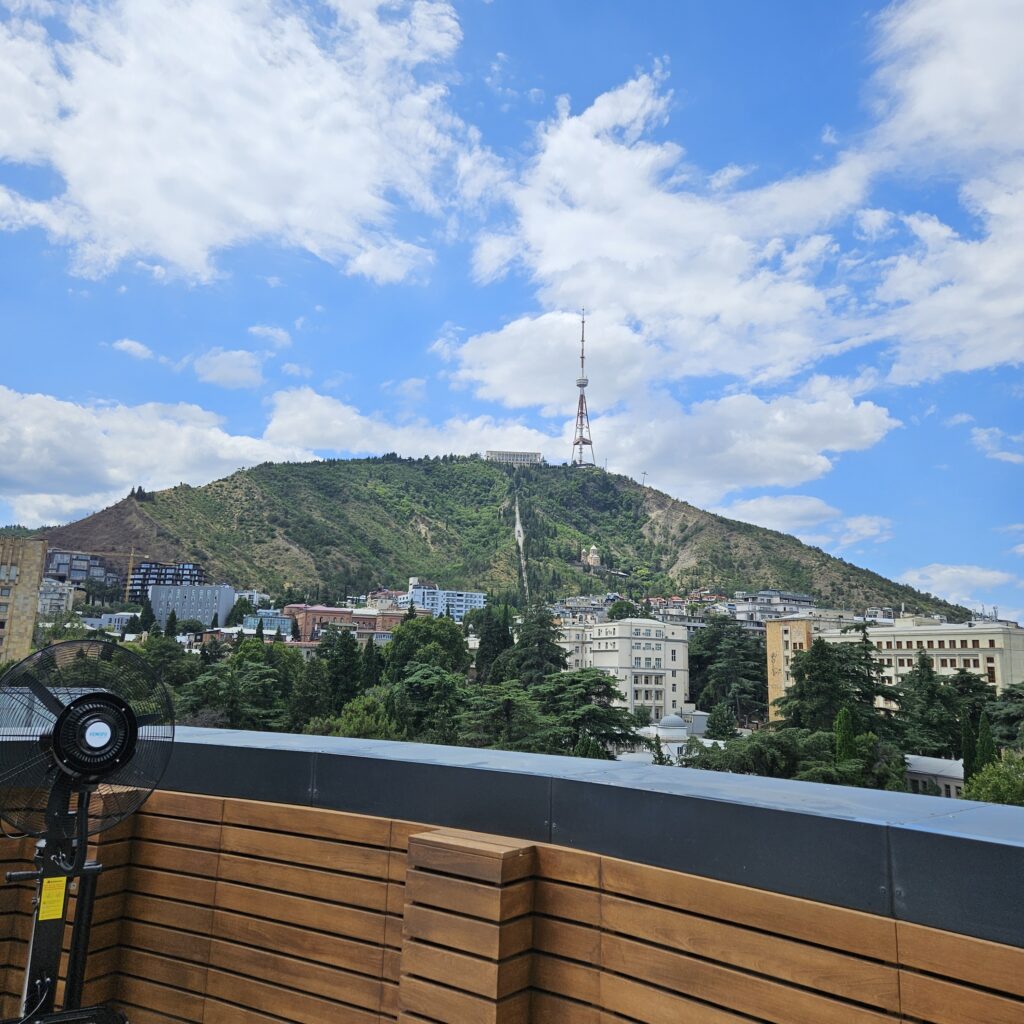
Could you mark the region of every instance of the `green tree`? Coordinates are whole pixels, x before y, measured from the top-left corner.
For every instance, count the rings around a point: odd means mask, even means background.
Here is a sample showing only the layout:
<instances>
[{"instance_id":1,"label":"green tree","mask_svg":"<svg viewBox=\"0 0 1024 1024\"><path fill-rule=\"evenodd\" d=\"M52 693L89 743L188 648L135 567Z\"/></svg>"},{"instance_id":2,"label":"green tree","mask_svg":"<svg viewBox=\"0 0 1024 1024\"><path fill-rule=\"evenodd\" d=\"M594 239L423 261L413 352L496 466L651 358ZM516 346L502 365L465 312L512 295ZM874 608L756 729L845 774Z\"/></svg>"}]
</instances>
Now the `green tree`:
<instances>
[{"instance_id":1,"label":"green tree","mask_svg":"<svg viewBox=\"0 0 1024 1024\"><path fill-rule=\"evenodd\" d=\"M458 714L459 742L465 745L519 751L546 752L552 749L554 722L543 713L537 700L517 680L501 683L478 686L468 691L465 709Z\"/></svg>"},{"instance_id":2,"label":"green tree","mask_svg":"<svg viewBox=\"0 0 1024 1024\"><path fill-rule=\"evenodd\" d=\"M364 690L374 688L381 683L383 672L383 661L378 648L372 636L367 638L361 655L360 668L361 683Z\"/></svg>"},{"instance_id":3,"label":"green tree","mask_svg":"<svg viewBox=\"0 0 1024 1024\"><path fill-rule=\"evenodd\" d=\"M398 725L391 716L388 707L388 691L384 688L375 688L358 695L346 705L339 717L312 719L304 729L307 733L369 739L400 740L406 738Z\"/></svg>"},{"instance_id":4,"label":"green tree","mask_svg":"<svg viewBox=\"0 0 1024 1024\"><path fill-rule=\"evenodd\" d=\"M895 716L902 732L904 750L922 755L949 758L955 757L960 747L960 707L957 692L935 672L932 659L925 652L919 652L915 667L903 677L898 695L900 707Z\"/></svg>"},{"instance_id":5,"label":"green tree","mask_svg":"<svg viewBox=\"0 0 1024 1024\"><path fill-rule=\"evenodd\" d=\"M696 631L689 646L690 690L697 695L697 706L709 711L723 701L730 702L737 720L745 722L764 720L767 708L767 666L763 641L728 616L712 616L705 628Z\"/></svg>"},{"instance_id":6,"label":"green tree","mask_svg":"<svg viewBox=\"0 0 1024 1024\"><path fill-rule=\"evenodd\" d=\"M725 740L734 738L737 734L737 721L731 705L727 701L723 701L713 707L708 717L706 725L705 736L709 739Z\"/></svg>"},{"instance_id":7,"label":"green tree","mask_svg":"<svg viewBox=\"0 0 1024 1024\"><path fill-rule=\"evenodd\" d=\"M292 618L291 631L291 636L292 640L297 642L302 640L300 625L296 618Z\"/></svg>"},{"instance_id":8,"label":"green tree","mask_svg":"<svg viewBox=\"0 0 1024 1024\"><path fill-rule=\"evenodd\" d=\"M963 713L960 724L961 730L960 749L963 765L963 771L965 783L974 775L976 768L976 751L977 741L975 729L966 713Z\"/></svg>"},{"instance_id":9,"label":"green tree","mask_svg":"<svg viewBox=\"0 0 1024 1024\"><path fill-rule=\"evenodd\" d=\"M988 802L1024 806L1024 759L1004 754L1002 760L991 763L979 771L965 785L964 794L968 799Z\"/></svg>"},{"instance_id":10,"label":"green tree","mask_svg":"<svg viewBox=\"0 0 1024 1024\"><path fill-rule=\"evenodd\" d=\"M857 708L857 693L854 676L857 669L852 665L848 649L850 644L830 644L818 636L806 651L799 651L793 656L791 670L794 682L785 695L777 700L776 704L783 718L783 726L809 730L813 732L830 732L840 710L847 706L853 715L858 710L860 720L874 717L873 709Z\"/></svg>"},{"instance_id":11,"label":"green tree","mask_svg":"<svg viewBox=\"0 0 1024 1024\"><path fill-rule=\"evenodd\" d=\"M362 687L361 676L360 654L357 642L352 631L329 624L323 631L317 649L317 657L326 664L331 696L331 713L336 715L340 713L345 704L360 692Z\"/></svg>"},{"instance_id":12,"label":"green tree","mask_svg":"<svg viewBox=\"0 0 1024 1024\"><path fill-rule=\"evenodd\" d=\"M311 720L330 717L332 710L332 697L328 672L326 663L318 658L312 658L305 664L302 672L294 682L287 703L287 720L289 729L302 732Z\"/></svg>"},{"instance_id":13,"label":"green tree","mask_svg":"<svg viewBox=\"0 0 1024 1024\"><path fill-rule=\"evenodd\" d=\"M187 724L221 724L229 728L271 730L281 728L287 719L287 710L281 701L275 670L264 664L231 658L214 666L191 682L183 686L179 692L177 701L182 721Z\"/></svg>"},{"instance_id":14,"label":"green tree","mask_svg":"<svg viewBox=\"0 0 1024 1024\"><path fill-rule=\"evenodd\" d=\"M177 629L180 634L195 634L203 632L206 628L200 620L192 618L188 618L177 622Z\"/></svg>"},{"instance_id":15,"label":"green tree","mask_svg":"<svg viewBox=\"0 0 1024 1024\"><path fill-rule=\"evenodd\" d=\"M211 621L210 628L213 629L219 629L219 613L215 612Z\"/></svg>"},{"instance_id":16,"label":"green tree","mask_svg":"<svg viewBox=\"0 0 1024 1024\"><path fill-rule=\"evenodd\" d=\"M488 605L478 611L476 620L478 629L479 643L475 661L478 680L484 681L488 679L491 667L496 659L513 645L513 641L508 623L507 605L502 613Z\"/></svg>"},{"instance_id":17,"label":"green tree","mask_svg":"<svg viewBox=\"0 0 1024 1024\"><path fill-rule=\"evenodd\" d=\"M453 744L458 742L458 713L463 704L464 677L434 664L409 663L402 679L388 688L388 713L403 734L412 740L429 743ZM438 619L433 621L446 622L455 627L453 620Z\"/></svg>"},{"instance_id":18,"label":"green tree","mask_svg":"<svg viewBox=\"0 0 1024 1024\"><path fill-rule=\"evenodd\" d=\"M993 735L998 746L1020 748L1024 743L1024 682L1019 682L1005 687L988 708L988 714L992 725Z\"/></svg>"},{"instance_id":19,"label":"green tree","mask_svg":"<svg viewBox=\"0 0 1024 1024\"><path fill-rule=\"evenodd\" d=\"M255 638L261 641L264 639L264 631L263 618L261 617L257 620L257 624L255 632Z\"/></svg>"},{"instance_id":20,"label":"green tree","mask_svg":"<svg viewBox=\"0 0 1024 1024\"><path fill-rule=\"evenodd\" d=\"M607 613L608 620L613 621L640 616L640 610L633 602L620 598L612 603L609 607Z\"/></svg>"},{"instance_id":21,"label":"green tree","mask_svg":"<svg viewBox=\"0 0 1024 1024\"><path fill-rule=\"evenodd\" d=\"M834 723L835 745L835 760L837 764L846 761L854 759L857 755L856 739L854 734L852 717L848 707L842 707L837 715Z\"/></svg>"},{"instance_id":22,"label":"green tree","mask_svg":"<svg viewBox=\"0 0 1024 1024\"><path fill-rule=\"evenodd\" d=\"M233 627L242 625L245 615L254 614L255 610L248 598L240 597L234 603L229 613L225 622L225 627Z\"/></svg>"},{"instance_id":23,"label":"green tree","mask_svg":"<svg viewBox=\"0 0 1024 1024\"><path fill-rule=\"evenodd\" d=\"M135 635L142 632L142 626L140 616L134 613L128 620L125 627L125 632L131 634Z\"/></svg>"},{"instance_id":24,"label":"green tree","mask_svg":"<svg viewBox=\"0 0 1024 1024\"><path fill-rule=\"evenodd\" d=\"M432 665L449 672L464 672L469 665L470 658L461 629L449 618L417 617L404 620L393 631L392 639L385 649L384 656L386 678L393 683L401 682L409 666L413 663Z\"/></svg>"},{"instance_id":25,"label":"green tree","mask_svg":"<svg viewBox=\"0 0 1024 1024\"><path fill-rule=\"evenodd\" d=\"M143 597L141 614L140 617L143 632L148 631L155 621L155 615L148 595Z\"/></svg>"},{"instance_id":26,"label":"green tree","mask_svg":"<svg viewBox=\"0 0 1024 1024\"><path fill-rule=\"evenodd\" d=\"M410 621L415 621L417 617L415 602L411 598L403 621L409 622Z\"/></svg>"},{"instance_id":27,"label":"green tree","mask_svg":"<svg viewBox=\"0 0 1024 1024\"><path fill-rule=\"evenodd\" d=\"M497 657L492 664L488 678L491 683L517 679L525 686L539 685L550 675L564 670L567 666L567 655L559 643L561 635L549 610L537 604L526 613L515 644Z\"/></svg>"},{"instance_id":28,"label":"green tree","mask_svg":"<svg viewBox=\"0 0 1024 1024\"><path fill-rule=\"evenodd\" d=\"M997 757L994 738L987 710L981 710L975 758L975 772L980 771L990 764L996 761Z\"/></svg>"},{"instance_id":29,"label":"green tree","mask_svg":"<svg viewBox=\"0 0 1024 1024\"><path fill-rule=\"evenodd\" d=\"M176 613L172 608L168 614L164 628L165 635L174 639L178 634L178 625Z\"/></svg>"},{"instance_id":30,"label":"green tree","mask_svg":"<svg viewBox=\"0 0 1024 1024\"><path fill-rule=\"evenodd\" d=\"M135 648L142 659L152 671L168 685L174 688L181 687L195 678L203 667L201 660L188 653L174 638L162 636L155 632L150 632L146 642Z\"/></svg>"},{"instance_id":31,"label":"green tree","mask_svg":"<svg viewBox=\"0 0 1024 1024\"><path fill-rule=\"evenodd\" d=\"M566 753L573 753L583 741L593 741L602 752L601 757L614 758L615 749L633 747L639 742L635 718L627 708L620 705L625 699L616 686L615 678L597 669L583 669L549 675L538 683L524 684L538 703L542 714L553 722L553 749Z\"/></svg>"}]
</instances>

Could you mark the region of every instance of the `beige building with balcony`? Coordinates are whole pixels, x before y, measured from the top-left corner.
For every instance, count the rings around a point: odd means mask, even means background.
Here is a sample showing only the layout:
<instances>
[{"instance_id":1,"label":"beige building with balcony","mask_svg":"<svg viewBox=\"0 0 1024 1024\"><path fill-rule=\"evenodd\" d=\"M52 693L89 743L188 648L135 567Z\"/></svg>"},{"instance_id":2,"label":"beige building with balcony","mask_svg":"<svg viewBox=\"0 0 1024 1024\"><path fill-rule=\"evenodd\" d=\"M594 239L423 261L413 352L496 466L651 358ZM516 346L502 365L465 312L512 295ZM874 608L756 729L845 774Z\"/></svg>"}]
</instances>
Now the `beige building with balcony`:
<instances>
[{"instance_id":1,"label":"beige building with balcony","mask_svg":"<svg viewBox=\"0 0 1024 1024\"><path fill-rule=\"evenodd\" d=\"M676 713L689 699L688 645L686 628L644 618L630 618L587 625L563 625L561 645L567 652L569 669L597 668L615 677L630 709L649 708L653 722L667 714Z\"/></svg>"},{"instance_id":2,"label":"beige building with balcony","mask_svg":"<svg viewBox=\"0 0 1024 1024\"><path fill-rule=\"evenodd\" d=\"M992 620L978 620L965 623L947 623L924 617L902 617L889 624L868 624L868 637L874 645L883 680L890 684L897 683L914 668L919 653L928 654L938 675L951 675L962 669L979 675L995 686L997 693L1014 682L1024 682L1024 629L1016 625ZM835 613L811 617L788 618L767 622L766 638L770 719L779 718L774 702L792 685L791 667L793 655L807 649L818 636L830 643L857 643L861 632L847 628L859 624L850 617L844 620Z\"/></svg>"},{"instance_id":3,"label":"beige building with balcony","mask_svg":"<svg viewBox=\"0 0 1024 1024\"><path fill-rule=\"evenodd\" d=\"M42 540L0 538L0 663L20 660L31 654L33 633L46 554L46 542Z\"/></svg>"}]
</instances>

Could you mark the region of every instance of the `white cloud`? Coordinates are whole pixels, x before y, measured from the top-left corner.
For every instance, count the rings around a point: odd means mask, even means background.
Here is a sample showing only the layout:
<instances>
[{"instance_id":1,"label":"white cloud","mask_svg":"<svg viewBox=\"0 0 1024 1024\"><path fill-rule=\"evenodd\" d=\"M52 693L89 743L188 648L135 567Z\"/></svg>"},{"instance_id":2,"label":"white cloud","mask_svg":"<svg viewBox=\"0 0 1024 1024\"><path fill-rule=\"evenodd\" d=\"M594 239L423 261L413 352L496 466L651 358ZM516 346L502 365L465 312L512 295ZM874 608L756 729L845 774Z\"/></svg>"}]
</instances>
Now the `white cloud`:
<instances>
[{"instance_id":1,"label":"white cloud","mask_svg":"<svg viewBox=\"0 0 1024 1024\"><path fill-rule=\"evenodd\" d=\"M1013 553L1024 556L1024 544L1016 545L1011 549Z\"/></svg>"},{"instance_id":2,"label":"white cloud","mask_svg":"<svg viewBox=\"0 0 1024 1024\"><path fill-rule=\"evenodd\" d=\"M1021 580L1010 572L971 565L958 565L934 563L920 568L909 569L900 576L899 580L916 588L943 598L954 603L971 606L982 603L991 604L990 589L1022 584Z\"/></svg>"},{"instance_id":3,"label":"white cloud","mask_svg":"<svg viewBox=\"0 0 1024 1024\"><path fill-rule=\"evenodd\" d=\"M51 36L42 21L16 17L0 23L0 95L6 99L0 127L0 160L49 165L63 180L63 190L53 199L35 200L9 188L0 189L0 225L9 229L35 226L74 249L74 268L85 275L103 275L128 258L162 277L167 270L203 280L212 277L216 252L257 240L304 249L347 270L379 280L395 280L430 258L429 252L393 234L397 204L437 215L449 190L440 184L462 142L463 128L447 107L445 87L432 78L431 67L449 59L462 36L454 12L447 2L330 4L314 11L270 0L166 3L161 0L101 0L62 7Z\"/></svg>"},{"instance_id":4,"label":"white cloud","mask_svg":"<svg viewBox=\"0 0 1024 1024\"><path fill-rule=\"evenodd\" d=\"M407 402L418 403L425 398L426 379L417 377L413 377L397 381L391 380L382 382L381 389Z\"/></svg>"},{"instance_id":5,"label":"white cloud","mask_svg":"<svg viewBox=\"0 0 1024 1024\"><path fill-rule=\"evenodd\" d=\"M823 129L821 135L821 140L824 144L833 146L838 144L839 141L838 136L833 126L826 124Z\"/></svg>"},{"instance_id":6,"label":"white cloud","mask_svg":"<svg viewBox=\"0 0 1024 1024\"><path fill-rule=\"evenodd\" d=\"M194 362L194 369L199 380L232 389L257 387L263 382L261 357L257 354L246 350L225 350L218 346L198 356Z\"/></svg>"},{"instance_id":7,"label":"white cloud","mask_svg":"<svg viewBox=\"0 0 1024 1024\"><path fill-rule=\"evenodd\" d=\"M708 180L710 188L716 191L728 188L750 173L753 168L730 164L711 174Z\"/></svg>"},{"instance_id":8,"label":"white cloud","mask_svg":"<svg viewBox=\"0 0 1024 1024\"><path fill-rule=\"evenodd\" d=\"M974 417L970 414L961 412L952 415L944 421L944 426L950 427L968 424L974 421Z\"/></svg>"},{"instance_id":9,"label":"white cloud","mask_svg":"<svg viewBox=\"0 0 1024 1024\"><path fill-rule=\"evenodd\" d=\"M111 347L128 355L136 359L143 360L150 360L154 358L154 353L149 347L142 343L131 339L126 338L112 342Z\"/></svg>"},{"instance_id":10,"label":"white cloud","mask_svg":"<svg viewBox=\"0 0 1024 1024\"><path fill-rule=\"evenodd\" d=\"M971 438L973 445L991 459L1018 465L1024 465L1024 451L1018 451L1008 450L1007 441L1020 447L1024 447L1024 435L1007 435L1001 428L986 428L976 427L971 429Z\"/></svg>"},{"instance_id":11,"label":"white cloud","mask_svg":"<svg viewBox=\"0 0 1024 1024\"><path fill-rule=\"evenodd\" d=\"M891 539L892 521L887 517L875 515L843 516L840 510L815 497L802 495L781 495L742 500L714 510L722 515L797 536L806 542L825 548L841 550L866 541L878 543Z\"/></svg>"},{"instance_id":12,"label":"white cloud","mask_svg":"<svg viewBox=\"0 0 1024 1024\"><path fill-rule=\"evenodd\" d=\"M195 405L151 403L133 406L116 403L77 404L38 394L25 394L0 386L0 441L8 455L0 463L0 499L10 504L16 520L31 525L64 520L90 513L125 496L130 488L140 483L147 489L159 489L183 482L201 484L230 473L239 468L270 460L298 460L311 457L309 451L297 446L226 433L218 416Z\"/></svg>"},{"instance_id":13,"label":"white cloud","mask_svg":"<svg viewBox=\"0 0 1024 1024\"><path fill-rule=\"evenodd\" d=\"M285 374L290 376L307 378L312 375L312 371L309 367L294 363L288 362L281 365L281 371Z\"/></svg>"},{"instance_id":14,"label":"white cloud","mask_svg":"<svg viewBox=\"0 0 1024 1024\"><path fill-rule=\"evenodd\" d=\"M873 242L892 234L891 226L895 218L893 214L888 210L876 208L866 208L857 211L854 217L855 230L858 237Z\"/></svg>"},{"instance_id":15,"label":"white cloud","mask_svg":"<svg viewBox=\"0 0 1024 1024\"><path fill-rule=\"evenodd\" d=\"M291 345L292 341L291 337L288 331L280 327L265 325L253 325L248 328L248 333L254 336L264 338L268 340L277 347L286 347Z\"/></svg>"}]
</instances>

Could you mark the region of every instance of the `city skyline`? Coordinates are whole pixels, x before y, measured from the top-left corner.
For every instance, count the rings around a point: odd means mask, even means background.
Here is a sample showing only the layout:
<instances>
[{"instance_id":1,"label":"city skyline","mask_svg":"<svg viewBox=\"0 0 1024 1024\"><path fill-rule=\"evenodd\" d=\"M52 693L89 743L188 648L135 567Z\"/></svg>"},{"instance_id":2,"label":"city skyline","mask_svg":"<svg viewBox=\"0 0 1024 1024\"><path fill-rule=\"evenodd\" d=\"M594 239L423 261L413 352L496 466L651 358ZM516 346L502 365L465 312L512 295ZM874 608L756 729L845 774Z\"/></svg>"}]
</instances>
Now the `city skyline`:
<instances>
[{"instance_id":1,"label":"city skyline","mask_svg":"<svg viewBox=\"0 0 1024 1024\"><path fill-rule=\"evenodd\" d=\"M0 4L0 308L5 326L0 396L0 521L34 525L80 517L141 486L206 482L258 461L397 452L410 456L513 448L567 462L575 426L580 307L587 306L587 394L597 463L719 513L783 530L885 575L959 602L1024 615L1024 527L1019 498L1024 470L1024 303L1018 285L1024 265L1024 74L1017 59L1024 32L1013 4L956 2L789 5L648 3L643 13L615 3L237 4Z\"/></svg>"}]
</instances>

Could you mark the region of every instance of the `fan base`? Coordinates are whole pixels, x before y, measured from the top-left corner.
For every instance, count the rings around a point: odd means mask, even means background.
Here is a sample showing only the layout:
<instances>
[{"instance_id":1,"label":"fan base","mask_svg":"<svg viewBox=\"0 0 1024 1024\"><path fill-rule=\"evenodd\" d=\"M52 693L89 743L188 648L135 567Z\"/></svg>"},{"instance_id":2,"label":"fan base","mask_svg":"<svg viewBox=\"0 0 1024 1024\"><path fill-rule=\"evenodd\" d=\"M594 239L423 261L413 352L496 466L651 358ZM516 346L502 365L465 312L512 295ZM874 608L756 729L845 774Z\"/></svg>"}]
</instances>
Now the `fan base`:
<instances>
[{"instance_id":1,"label":"fan base","mask_svg":"<svg viewBox=\"0 0 1024 1024\"><path fill-rule=\"evenodd\" d=\"M121 1012L105 1006L98 1006L90 1008L59 1011L30 1016L26 1020L26 1024L128 1024L127 1018ZM19 1020L11 1020L0 1024L20 1024Z\"/></svg>"}]
</instances>

